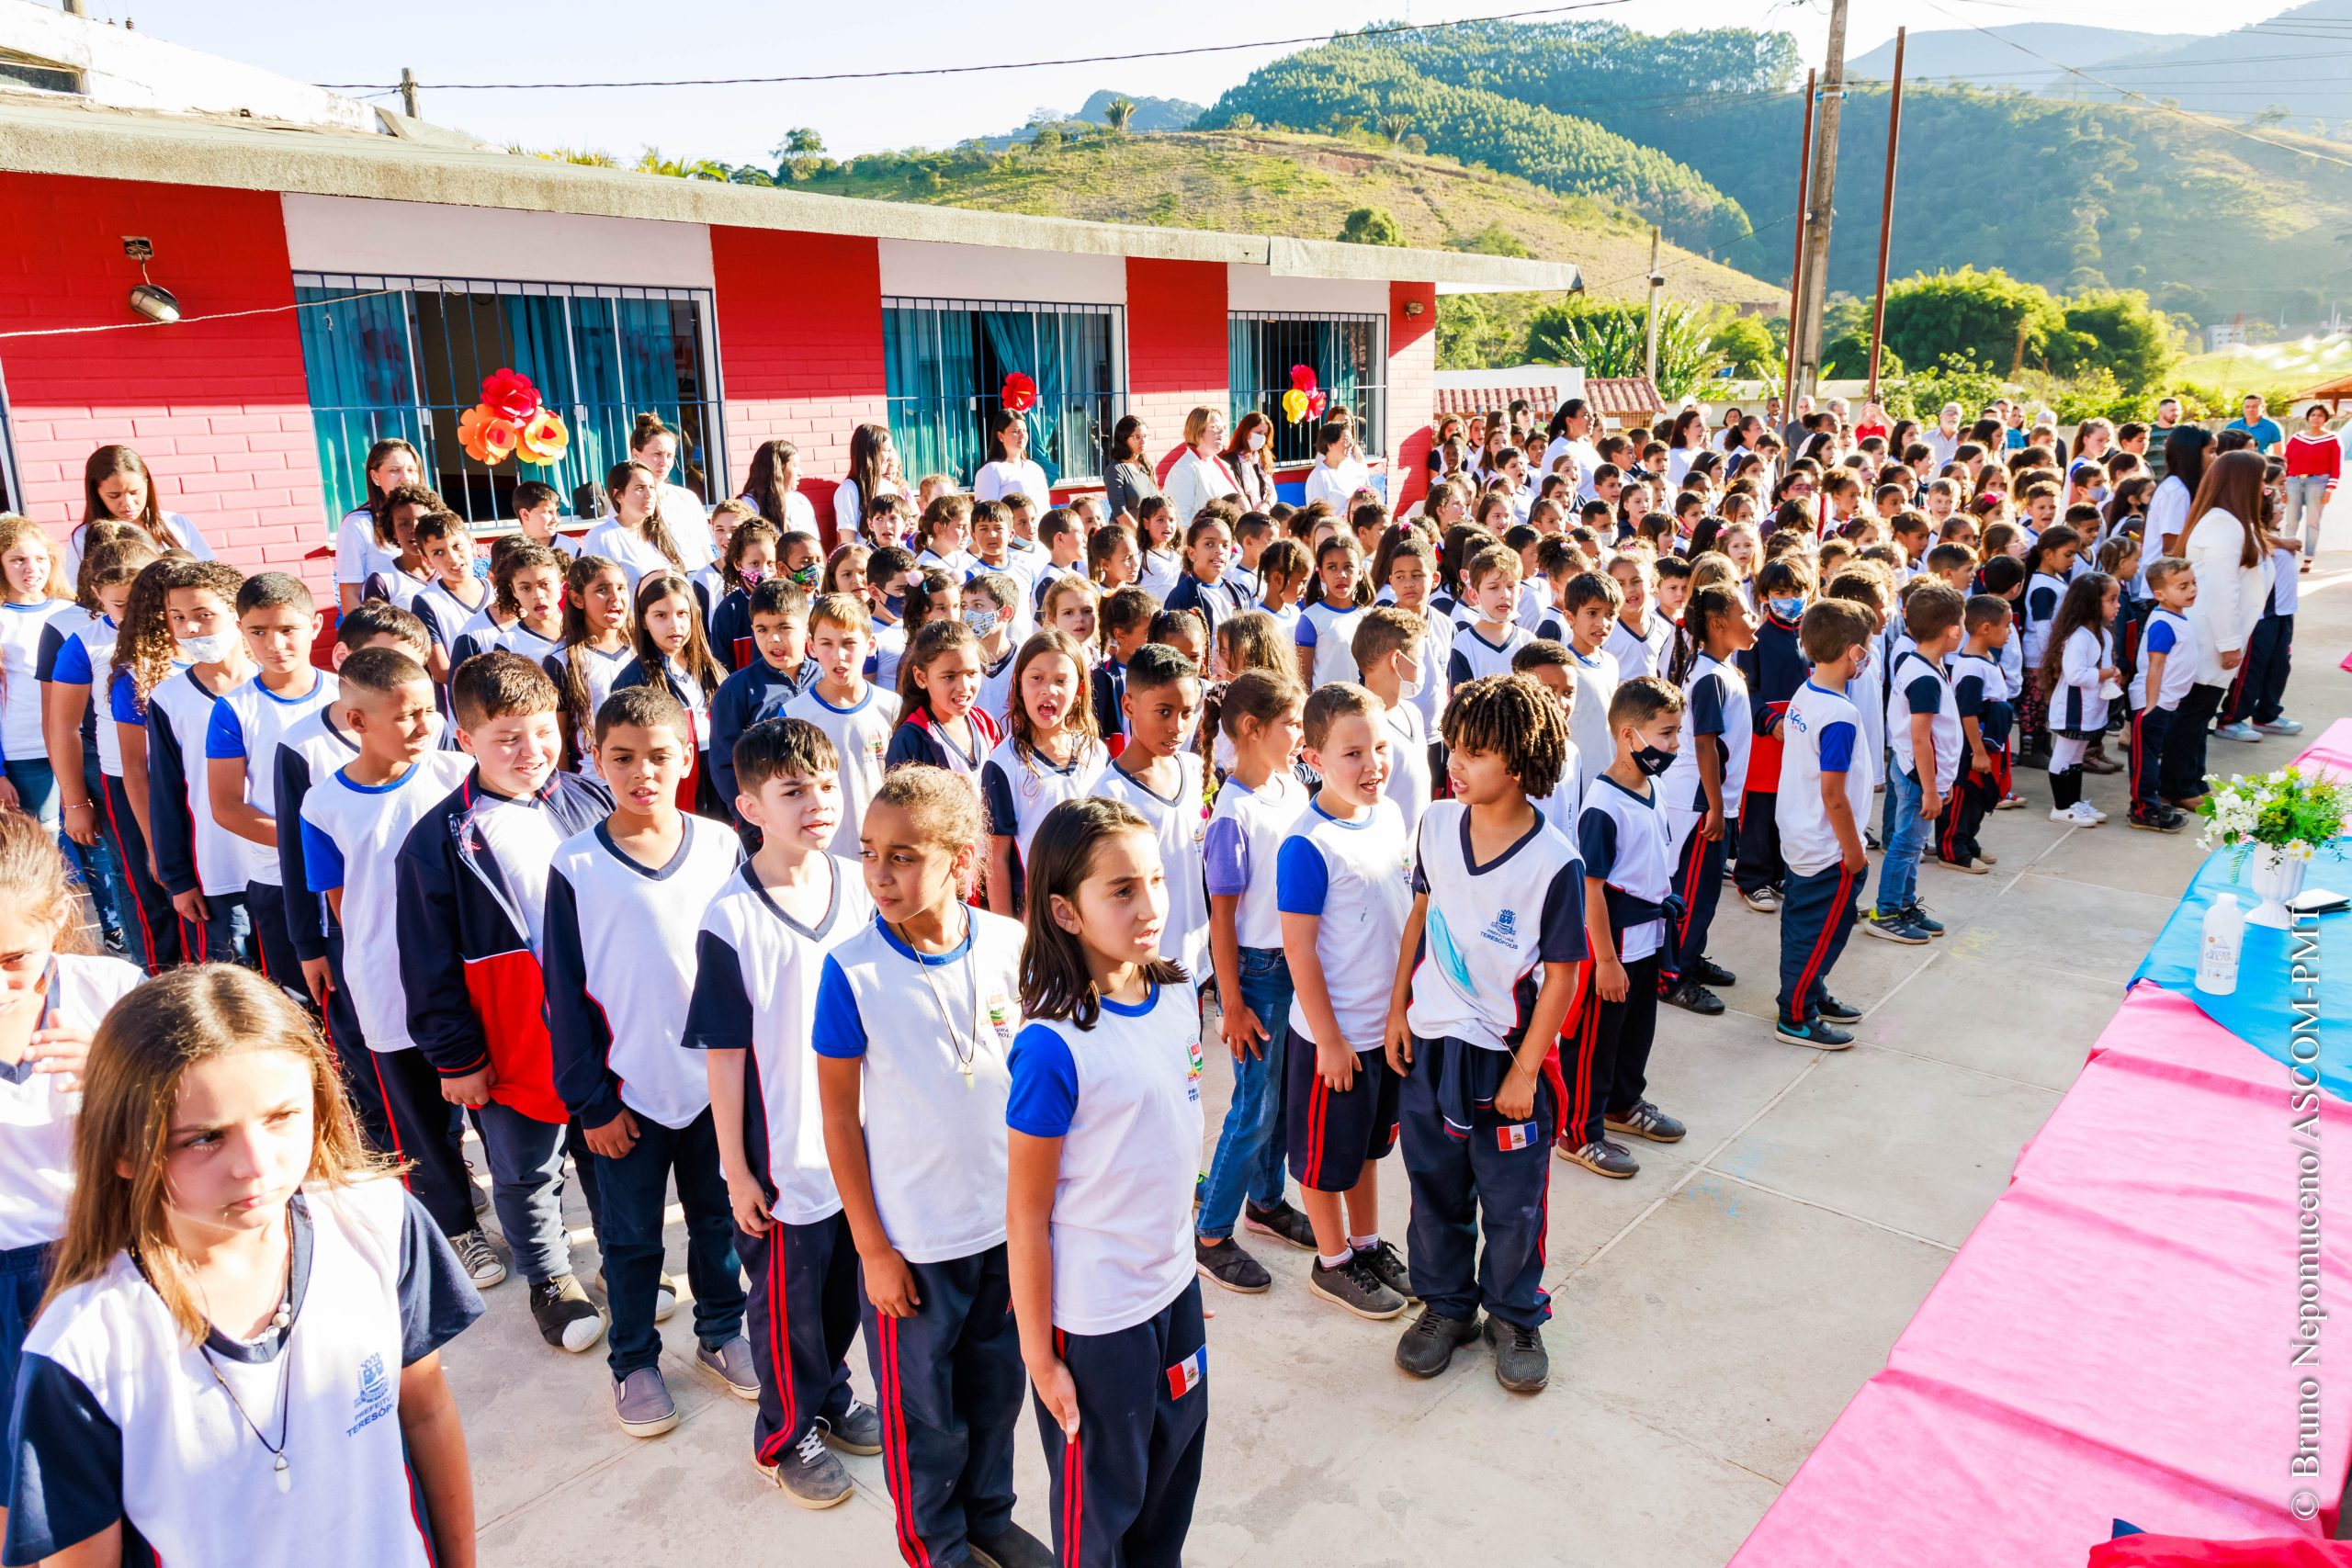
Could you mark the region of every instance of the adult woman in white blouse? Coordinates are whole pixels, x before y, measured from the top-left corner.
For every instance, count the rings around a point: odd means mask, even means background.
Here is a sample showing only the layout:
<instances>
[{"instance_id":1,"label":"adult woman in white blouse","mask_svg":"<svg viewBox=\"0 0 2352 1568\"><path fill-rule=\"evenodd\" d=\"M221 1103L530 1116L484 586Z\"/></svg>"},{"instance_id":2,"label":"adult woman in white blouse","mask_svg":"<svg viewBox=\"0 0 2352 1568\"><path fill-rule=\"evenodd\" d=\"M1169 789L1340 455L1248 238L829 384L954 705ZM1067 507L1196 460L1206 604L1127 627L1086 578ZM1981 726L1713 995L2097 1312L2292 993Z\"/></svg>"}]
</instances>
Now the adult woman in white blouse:
<instances>
[{"instance_id":1,"label":"adult woman in white blouse","mask_svg":"<svg viewBox=\"0 0 2352 1568\"><path fill-rule=\"evenodd\" d=\"M1173 515L1177 538L1183 539L1199 511L1210 501L1240 491L1238 479L1221 456L1227 423L1222 412L1203 405L1189 412L1184 427L1186 449L1169 471L1164 488Z\"/></svg>"},{"instance_id":2,"label":"adult woman in white blouse","mask_svg":"<svg viewBox=\"0 0 2352 1568\"><path fill-rule=\"evenodd\" d=\"M2145 517L2143 558L2150 561L2165 554L2181 554L2183 535L2193 502L2202 480L2213 439L2211 433L2198 425L2185 425L2176 428L2166 439L2163 454L2166 472L2151 499Z\"/></svg>"},{"instance_id":3,"label":"adult woman in white blouse","mask_svg":"<svg viewBox=\"0 0 2352 1568\"><path fill-rule=\"evenodd\" d=\"M1006 494L1018 493L1028 496L1038 514L1052 505L1049 484L1042 467L1027 457L1028 434L1023 414L1001 409L991 420L991 458L975 476L972 492L975 502L1001 500Z\"/></svg>"},{"instance_id":4,"label":"adult woman in white blouse","mask_svg":"<svg viewBox=\"0 0 2352 1568\"><path fill-rule=\"evenodd\" d=\"M848 476L837 486L834 494L834 525L838 538L845 542L861 536L865 520L865 502L869 496L887 493L904 495L904 487L890 476L895 460L891 434L886 426L876 423L863 423L853 429Z\"/></svg>"},{"instance_id":5,"label":"adult woman in white blouse","mask_svg":"<svg viewBox=\"0 0 2352 1568\"><path fill-rule=\"evenodd\" d=\"M582 543L582 554L599 556L616 562L626 573L632 596L639 581L650 573L688 571L663 509L664 495L647 464L628 459L610 468L605 484L614 513L588 534Z\"/></svg>"},{"instance_id":6,"label":"adult woman in white blouse","mask_svg":"<svg viewBox=\"0 0 2352 1568\"><path fill-rule=\"evenodd\" d=\"M650 473L660 498L659 509L673 540L684 571L689 573L712 564L718 558L715 541L708 525L708 506L690 489L671 481L678 450L677 438L657 413L646 412L637 416L630 441L631 457Z\"/></svg>"},{"instance_id":7,"label":"adult woman in white blouse","mask_svg":"<svg viewBox=\"0 0 2352 1568\"><path fill-rule=\"evenodd\" d=\"M377 573L390 570L398 555L397 547L388 543L382 532L386 525L381 515L387 497L404 486L424 485L424 468L417 449L406 439L392 437L377 440L369 448L363 468L367 488L365 504L351 510L341 519L335 537L334 573L341 612L347 614L361 603L365 583Z\"/></svg>"},{"instance_id":8,"label":"adult woman in white blouse","mask_svg":"<svg viewBox=\"0 0 2352 1568\"><path fill-rule=\"evenodd\" d=\"M200 559L214 558L214 552L194 524L180 514L162 510L153 478L141 456L126 446L111 445L96 447L85 464L85 519L70 531L52 585L66 600L72 598L85 548L85 537L89 525L104 520L129 524L147 532L159 550L182 549Z\"/></svg>"},{"instance_id":9,"label":"adult woman in white blouse","mask_svg":"<svg viewBox=\"0 0 2352 1568\"><path fill-rule=\"evenodd\" d=\"M2197 681L2174 715L2163 759L2162 794L2177 801L2192 801L2204 794L2206 727L2225 700L2267 598L2267 555L2258 533L2266 461L2257 451L2241 450L2219 455L2206 468L2185 527L2181 552L2191 564L2199 593L2187 613L2199 637Z\"/></svg>"},{"instance_id":10,"label":"adult woman in white blouse","mask_svg":"<svg viewBox=\"0 0 2352 1568\"><path fill-rule=\"evenodd\" d=\"M818 536L819 529L812 504L798 491L797 449L791 442L778 439L763 443L753 456L741 499L755 507L761 516L785 533L800 532Z\"/></svg>"}]
</instances>

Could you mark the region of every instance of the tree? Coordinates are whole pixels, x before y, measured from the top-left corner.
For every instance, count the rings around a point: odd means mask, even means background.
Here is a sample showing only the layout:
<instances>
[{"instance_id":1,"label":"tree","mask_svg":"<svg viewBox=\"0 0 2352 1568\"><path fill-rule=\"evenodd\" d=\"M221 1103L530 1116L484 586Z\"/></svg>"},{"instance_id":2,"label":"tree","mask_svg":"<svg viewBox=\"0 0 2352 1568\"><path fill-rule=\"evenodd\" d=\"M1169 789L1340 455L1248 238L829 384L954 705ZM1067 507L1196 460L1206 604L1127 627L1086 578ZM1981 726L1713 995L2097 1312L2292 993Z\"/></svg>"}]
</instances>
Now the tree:
<instances>
[{"instance_id":1,"label":"tree","mask_svg":"<svg viewBox=\"0 0 2352 1568\"><path fill-rule=\"evenodd\" d=\"M1525 243L1498 222L1490 222L1485 228L1453 243L1452 248L1467 253L1515 258L1529 258L1532 254Z\"/></svg>"},{"instance_id":2,"label":"tree","mask_svg":"<svg viewBox=\"0 0 2352 1568\"><path fill-rule=\"evenodd\" d=\"M2064 376L2106 372L2128 393L2145 393L2164 379L2174 360L2169 322L2151 306L2146 295L2139 290L2097 290L2064 302L2065 336L2050 355L2050 368Z\"/></svg>"},{"instance_id":3,"label":"tree","mask_svg":"<svg viewBox=\"0 0 2352 1568\"><path fill-rule=\"evenodd\" d=\"M1577 366L1594 377L1634 377L1645 373L1647 317L1646 307L1626 303L1592 301L1576 298L1538 309L1530 319L1525 356L1532 363ZM1725 359L1716 347L1708 310L1697 306L1664 307L1659 312L1657 387L1661 396L1673 400L1691 393L1723 368Z\"/></svg>"},{"instance_id":4,"label":"tree","mask_svg":"<svg viewBox=\"0 0 2352 1568\"><path fill-rule=\"evenodd\" d=\"M1784 365L1784 351L1762 319L1752 316L1734 316L1715 329L1711 346L1730 367L1735 376L1744 378L1773 378Z\"/></svg>"},{"instance_id":5,"label":"tree","mask_svg":"<svg viewBox=\"0 0 2352 1568\"><path fill-rule=\"evenodd\" d=\"M772 155L779 159L821 153L825 150L822 137L815 129L808 127L796 127L787 131L783 141L772 151Z\"/></svg>"},{"instance_id":6,"label":"tree","mask_svg":"<svg viewBox=\"0 0 2352 1568\"><path fill-rule=\"evenodd\" d=\"M1981 271L1972 266L1916 276L1889 286L1885 312L1885 340L1906 363L1930 365L1954 355L1986 370L2006 373L2017 362L2041 363L2046 356L2051 337L2064 331L2064 314L2058 301L2045 288L2016 279L1999 269Z\"/></svg>"},{"instance_id":7,"label":"tree","mask_svg":"<svg viewBox=\"0 0 2352 1568\"><path fill-rule=\"evenodd\" d=\"M1383 208L1369 206L1356 209L1347 214L1338 237L1341 243L1387 246L1402 246L1407 243L1401 227L1395 216Z\"/></svg>"},{"instance_id":8,"label":"tree","mask_svg":"<svg viewBox=\"0 0 2352 1568\"><path fill-rule=\"evenodd\" d=\"M1131 98L1120 96L1111 100L1103 107L1104 121L1109 130L1115 133L1123 134L1127 131L1138 107Z\"/></svg>"},{"instance_id":9,"label":"tree","mask_svg":"<svg viewBox=\"0 0 2352 1568\"><path fill-rule=\"evenodd\" d=\"M1409 115L1391 111L1381 116L1377 122L1378 130L1393 146L1399 144L1411 129L1413 121Z\"/></svg>"}]
</instances>

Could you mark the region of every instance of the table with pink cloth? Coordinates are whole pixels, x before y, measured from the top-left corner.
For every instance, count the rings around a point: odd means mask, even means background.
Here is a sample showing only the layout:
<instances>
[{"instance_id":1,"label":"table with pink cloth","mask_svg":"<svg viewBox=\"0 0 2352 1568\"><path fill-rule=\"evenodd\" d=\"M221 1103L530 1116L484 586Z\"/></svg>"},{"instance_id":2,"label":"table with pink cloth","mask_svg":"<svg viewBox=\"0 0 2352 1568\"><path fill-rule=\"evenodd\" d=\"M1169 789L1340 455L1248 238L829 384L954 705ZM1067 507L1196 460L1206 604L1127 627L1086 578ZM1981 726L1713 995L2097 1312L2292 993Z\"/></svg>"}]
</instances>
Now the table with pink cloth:
<instances>
[{"instance_id":1,"label":"table with pink cloth","mask_svg":"<svg viewBox=\"0 0 2352 1568\"><path fill-rule=\"evenodd\" d=\"M2285 1066L2210 1020L2189 998L2144 982L2134 987L2094 1045L2083 1073L2015 1164L2009 1187L1972 1233L1875 1375L1847 1407L1732 1561L1739 1568L2078 1568L2119 1518L2160 1535L2224 1540L2332 1535L2352 1455L2352 1105L2327 1094L2299 1112ZM2315 1260L2324 1305L2344 1317L2324 1325L2317 1367L2292 1364L2299 1308L2299 1161L2317 1149L2322 1239ZM2300 1379L2317 1379L2318 1475L2298 1477ZM2352 773L2352 720L2335 725L2300 761ZM2342 1052L2347 1021L2322 1021L2329 1057Z\"/></svg>"}]
</instances>

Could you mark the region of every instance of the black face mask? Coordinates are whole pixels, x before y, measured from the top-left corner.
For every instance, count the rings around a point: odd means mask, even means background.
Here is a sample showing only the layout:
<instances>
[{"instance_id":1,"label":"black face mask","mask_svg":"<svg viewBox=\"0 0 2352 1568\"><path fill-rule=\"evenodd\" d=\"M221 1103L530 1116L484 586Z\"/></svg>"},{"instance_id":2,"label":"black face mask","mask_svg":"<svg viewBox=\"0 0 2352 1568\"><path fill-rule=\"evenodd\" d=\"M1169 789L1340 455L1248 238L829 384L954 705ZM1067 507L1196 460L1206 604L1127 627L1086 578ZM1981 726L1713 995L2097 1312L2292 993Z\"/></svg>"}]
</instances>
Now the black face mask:
<instances>
[{"instance_id":1,"label":"black face mask","mask_svg":"<svg viewBox=\"0 0 2352 1568\"><path fill-rule=\"evenodd\" d=\"M1653 745L1645 745L1634 752L1633 761L1645 777L1653 778L1660 776L1671 767L1676 753Z\"/></svg>"}]
</instances>

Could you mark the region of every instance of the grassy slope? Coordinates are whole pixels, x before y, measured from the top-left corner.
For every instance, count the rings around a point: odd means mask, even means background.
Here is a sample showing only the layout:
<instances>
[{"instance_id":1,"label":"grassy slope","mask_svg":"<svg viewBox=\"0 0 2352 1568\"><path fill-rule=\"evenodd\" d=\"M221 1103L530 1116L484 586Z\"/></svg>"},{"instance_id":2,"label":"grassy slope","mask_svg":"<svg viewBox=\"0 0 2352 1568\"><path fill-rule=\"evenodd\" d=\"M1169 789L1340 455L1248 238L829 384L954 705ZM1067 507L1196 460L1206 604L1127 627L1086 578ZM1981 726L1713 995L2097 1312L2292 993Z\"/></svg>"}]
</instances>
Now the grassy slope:
<instances>
[{"instance_id":1,"label":"grassy slope","mask_svg":"<svg viewBox=\"0 0 2352 1568\"><path fill-rule=\"evenodd\" d=\"M1639 298L1648 263L1648 226L1634 216L1594 199L1557 196L1515 177L1321 136L1227 131L1159 134L1086 141L1045 152L1024 148L1008 161L950 176L937 190L919 191L906 175L820 177L802 188L837 194L1090 220L1335 239L1348 210L1371 204L1392 212L1411 245L1446 249L1496 224L1516 236L1535 257L1576 262L1596 297ZM1762 306L1782 297L1775 287L1670 245L1666 250L1670 295L1681 300Z\"/></svg>"}]
</instances>

